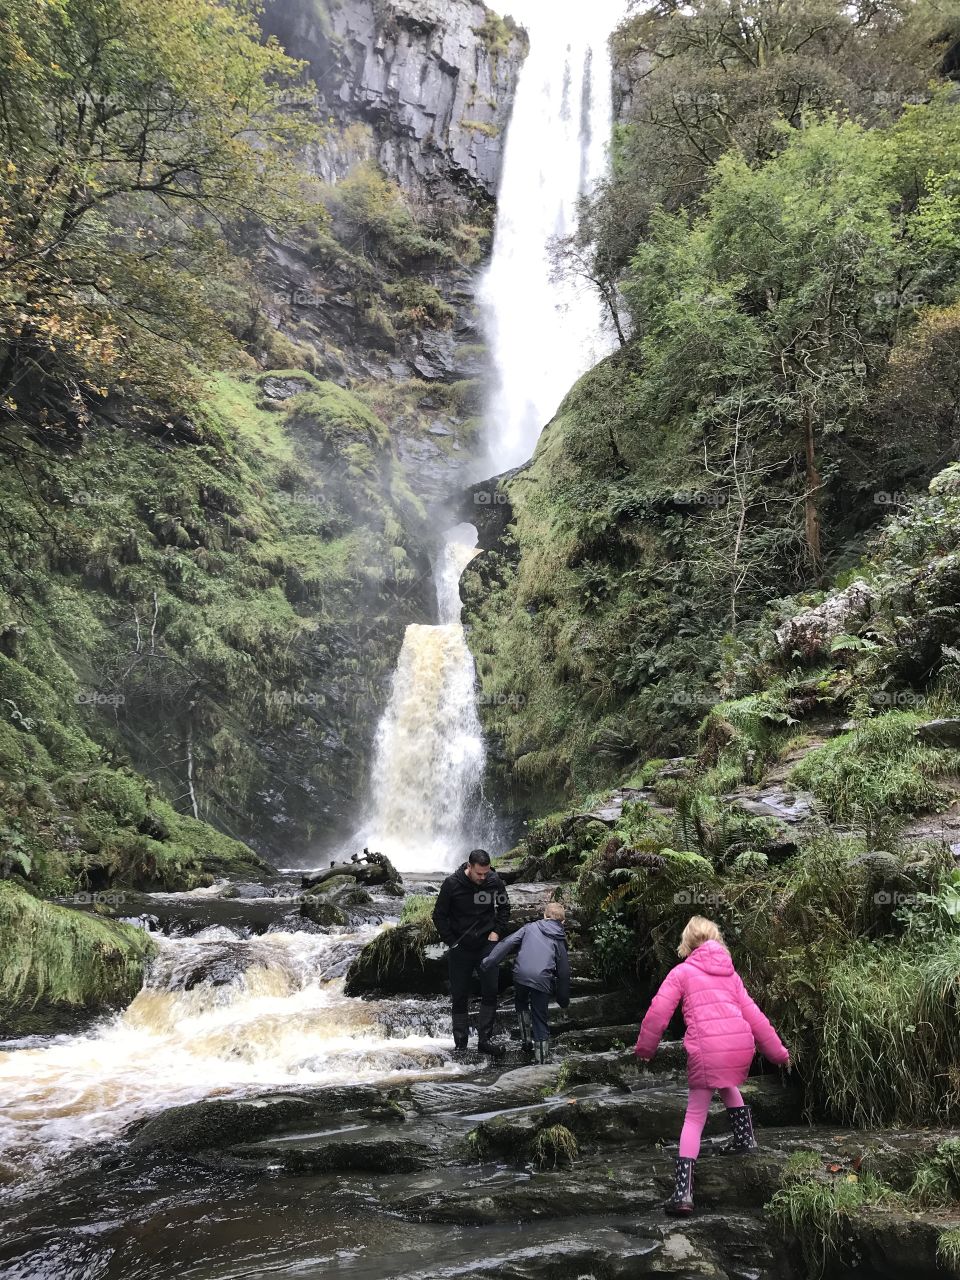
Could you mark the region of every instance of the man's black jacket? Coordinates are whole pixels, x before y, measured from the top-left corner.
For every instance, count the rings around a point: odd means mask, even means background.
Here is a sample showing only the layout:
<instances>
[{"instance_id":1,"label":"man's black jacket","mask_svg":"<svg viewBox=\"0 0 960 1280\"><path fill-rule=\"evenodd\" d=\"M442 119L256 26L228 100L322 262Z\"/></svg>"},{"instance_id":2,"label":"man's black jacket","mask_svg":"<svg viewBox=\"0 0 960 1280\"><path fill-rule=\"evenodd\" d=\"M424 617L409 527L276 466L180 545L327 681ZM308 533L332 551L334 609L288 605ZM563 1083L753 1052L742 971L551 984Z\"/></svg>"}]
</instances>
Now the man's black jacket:
<instances>
[{"instance_id":1,"label":"man's black jacket","mask_svg":"<svg viewBox=\"0 0 960 1280\"><path fill-rule=\"evenodd\" d=\"M467 876L465 863L461 868L446 878L441 887L433 912L433 921L443 942L449 946L459 943L467 949L479 949L483 947L490 932L496 932L502 936L509 925L510 911L509 900L504 882L494 870L489 872L483 885L474 884Z\"/></svg>"}]
</instances>

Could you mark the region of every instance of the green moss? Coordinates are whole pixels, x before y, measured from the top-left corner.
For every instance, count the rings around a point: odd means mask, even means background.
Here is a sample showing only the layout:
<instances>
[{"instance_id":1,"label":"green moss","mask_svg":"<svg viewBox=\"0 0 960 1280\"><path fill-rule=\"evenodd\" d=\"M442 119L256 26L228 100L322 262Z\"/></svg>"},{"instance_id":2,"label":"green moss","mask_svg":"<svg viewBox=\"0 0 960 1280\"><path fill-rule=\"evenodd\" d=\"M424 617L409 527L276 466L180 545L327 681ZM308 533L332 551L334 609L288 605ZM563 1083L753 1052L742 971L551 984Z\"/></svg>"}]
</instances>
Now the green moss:
<instances>
[{"instance_id":1,"label":"green moss","mask_svg":"<svg viewBox=\"0 0 960 1280\"><path fill-rule=\"evenodd\" d=\"M130 1001L141 986L145 962L154 950L148 934L130 926L107 922L85 914L43 902L9 882L0 882L0 952L4 959L0 972L0 1022L6 1035L27 1024L40 1005L50 1011L85 1008L93 1010Z\"/></svg>"},{"instance_id":2,"label":"green moss","mask_svg":"<svg viewBox=\"0 0 960 1280\"><path fill-rule=\"evenodd\" d=\"M466 119L461 122L463 128L469 131L483 134L485 136L491 138L498 137L500 133L499 127L495 124L487 122Z\"/></svg>"}]
</instances>

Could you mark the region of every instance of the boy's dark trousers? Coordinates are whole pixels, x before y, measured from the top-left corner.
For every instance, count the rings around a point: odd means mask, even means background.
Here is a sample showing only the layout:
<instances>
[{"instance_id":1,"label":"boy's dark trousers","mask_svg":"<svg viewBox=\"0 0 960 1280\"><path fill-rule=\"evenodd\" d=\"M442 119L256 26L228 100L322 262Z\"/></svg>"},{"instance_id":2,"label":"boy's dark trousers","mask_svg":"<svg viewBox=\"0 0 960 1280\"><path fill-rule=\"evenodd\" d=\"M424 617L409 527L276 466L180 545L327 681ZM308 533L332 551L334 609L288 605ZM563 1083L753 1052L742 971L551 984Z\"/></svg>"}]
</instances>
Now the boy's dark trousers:
<instances>
[{"instance_id":1,"label":"boy's dark trousers","mask_svg":"<svg viewBox=\"0 0 960 1280\"><path fill-rule=\"evenodd\" d=\"M514 985L515 1007L518 1013L529 1010L531 1015L534 1042L547 1041L550 1037L550 1029L547 1019L550 993L518 984Z\"/></svg>"},{"instance_id":2,"label":"boy's dark trousers","mask_svg":"<svg viewBox=\"0 0 960 1280\"><path fill-rule=\"evenodd\" d=\"M494 943L485 941L482 947L468 948L462 943L448 951L448 957L452 1012L452 1023L455 1045L465 1048L469 1033L469 1002L473 976L482 960L493 950ZM479 1043L486 1043L492 1035L496 1012L499 986L499 970L494 966L485 973L479 973L481 1002L477 1023Z\"/></svg>"}]
</instances>

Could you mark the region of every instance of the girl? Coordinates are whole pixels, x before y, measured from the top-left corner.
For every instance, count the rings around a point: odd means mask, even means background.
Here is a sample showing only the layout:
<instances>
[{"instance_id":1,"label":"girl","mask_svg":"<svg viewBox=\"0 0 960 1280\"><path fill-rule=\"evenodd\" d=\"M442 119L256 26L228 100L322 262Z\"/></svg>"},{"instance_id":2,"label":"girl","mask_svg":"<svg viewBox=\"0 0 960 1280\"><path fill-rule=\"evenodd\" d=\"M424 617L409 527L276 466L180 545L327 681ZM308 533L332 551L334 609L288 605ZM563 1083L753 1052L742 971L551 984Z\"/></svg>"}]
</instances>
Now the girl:
<instances>
[{"instance_id":1,"label":"girl","mask_svg":"<svg viewBox=\"0 0 960 1280\"><path fill-rule=\"evenodd\" d=\"M770 1062L789 1067L789 1054L768 1020L748 994L734 966L716 923L695 915L683 931L677 954L685 961L671 970L653 999L641 1026L635 1050L638 1059L650 1061L680 1000L687 1028L684 1043L687 1052L689 1096L680 1142L674 1193L664 1206L665 1212L678 1216L693 1212L693 1168L700 1151L700 1139L714 1091L719 1089L730 1120L733 1136L729 1151L756 1150L750 1108L745 1106L737 1086L746 1080L757 1047Z\"/></svg>"}]
</instances>

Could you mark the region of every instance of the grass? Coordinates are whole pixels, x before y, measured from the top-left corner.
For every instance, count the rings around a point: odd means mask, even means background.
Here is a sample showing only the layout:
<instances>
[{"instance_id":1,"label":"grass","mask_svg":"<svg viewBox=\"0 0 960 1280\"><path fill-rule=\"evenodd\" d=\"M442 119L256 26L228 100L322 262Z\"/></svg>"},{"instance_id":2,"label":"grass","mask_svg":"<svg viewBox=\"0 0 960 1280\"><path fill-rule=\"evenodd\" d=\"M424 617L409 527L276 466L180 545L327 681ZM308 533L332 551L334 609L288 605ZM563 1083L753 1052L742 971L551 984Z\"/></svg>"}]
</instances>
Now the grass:
<instances>
[{"instance_id":1,"label":"grass","mask_svg":"<svg viewBox=\"0 0 960 1280\"><path fill-rule=\"evenodd\" d=\"M811 790L821 801L834 821L874 823L890 813L908 814L934 808L946 800L941 780L960 772L960 751L922 745L915 736L920 717L911 713L893 711L870 720L856 730L843 734L808 754L791 772L790 780L794 785Z\"/></svg>"},{"instance_id":2,"label":"grass","mask_svg":"<svg viewBox=\"0 0 960 1280\"><path fill-rule=\"evenodd\" d=\"M542 1168L549 1167L553 1169L574 1163L579 1154L579 1146L573 1133L563 1125L554 1125L539 1131L532 1142L532 1156L537 1165Z\"/></svg>"},{"instance_id":3,"label":"grass","mask_svg":"<svg viewBox=\"0 0 960 1280\"><path fill-rule=\"evenodd\" d=\"M952 1229L940 1233L937 1245L937 1260L942 1266L955 1275L960 1274L960 1229Z\"/></svg>"},{"instance_id":4,"label":"grass","mask_svg":"<svg viewBox=\"0 0 960 1280\"><path fill-rule=\"evenodd\" d=\"M860 1176L853 1174L810 1176L810 1163L802 1152L804 1162L785 1169L783 1184L766 1207L767 1213L787 1241L799 1249L809 1276L820 1277L828 1264L840 1258L849 1223L865 1208L888 1204L896 1198L894 1192L871 1174Z\"/></svg>"},{"instance_id":5,"label":"grass","mask_svg":"<svg viewBox=\"0 0 960 1280\"><path fill-rule=\"evenodd\" d=\"M436 900L436 896L408 895L404 900L401 911L400 920L400 925L413 924L424 924L432 921L432 915Z\"/></svg>"},{"instance_id":6,"label":"grass","mask_svg":"<svg viewBox=\"0 0 960 1280\"><path fill-rule=\"evenodd\" d=\"M785 1035L796 1049L818 1110L844 1123L866 1126L955 1122L960 1106L960 1029L957 1016L957 975L960 970L960 935L917 940L873 942L858 938L844 943L825 937L816 938L809 949L796 946L773 965L776 999L789 1026Z\"/></svg>"},{"instance_id":7,"label":"grass","mask_svg":"<svg viewBox=\"0 0 960 1280\"><path fill-rule=\"evenodd\" d=\"M924 1208L954 1206L960 1198L960 1139L949 1139L940 1143L933 1154L924 1159L916 1168L912 1183L907 1194L910 1200Z\"/></svg>"},{"instance_id":8,"label":"grass","mask_svg":"<svg viewBox=\"0 0 960 1280\"><path fill-rule=\"evenodd\" d=\"M4 955L0 975L0 1013L5 1024L38 1005L89 1007L120 1003L132 999L141 986L144 966L154 948L148 933L133 927L101 920L93 916L43 902L11 882L0 882L0 954Z\"/></svg>"}]
</instances>

